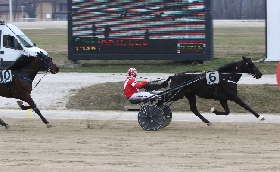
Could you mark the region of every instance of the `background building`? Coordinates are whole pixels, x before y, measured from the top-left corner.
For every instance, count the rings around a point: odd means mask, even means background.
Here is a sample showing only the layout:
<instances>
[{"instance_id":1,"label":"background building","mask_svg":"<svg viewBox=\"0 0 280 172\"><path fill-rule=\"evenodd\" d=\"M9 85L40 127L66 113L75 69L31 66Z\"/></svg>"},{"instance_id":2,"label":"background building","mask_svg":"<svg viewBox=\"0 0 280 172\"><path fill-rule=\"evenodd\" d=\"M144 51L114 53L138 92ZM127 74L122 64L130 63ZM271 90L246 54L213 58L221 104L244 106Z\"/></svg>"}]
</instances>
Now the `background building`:
<instances>
[{"instance_id":1,"label":"background building","mask_svg":"<svg viewBox=\"0 0 280 172\"><path fill-rule=\"evenodd\" d=\"M12 17L13 21L17 22L22 21L42 21L63 20L67 20L67 0L11 0L12 2ZM10 21L9 0L0 0L0 20L9 22Z\"/></svg>"}]
</instances>

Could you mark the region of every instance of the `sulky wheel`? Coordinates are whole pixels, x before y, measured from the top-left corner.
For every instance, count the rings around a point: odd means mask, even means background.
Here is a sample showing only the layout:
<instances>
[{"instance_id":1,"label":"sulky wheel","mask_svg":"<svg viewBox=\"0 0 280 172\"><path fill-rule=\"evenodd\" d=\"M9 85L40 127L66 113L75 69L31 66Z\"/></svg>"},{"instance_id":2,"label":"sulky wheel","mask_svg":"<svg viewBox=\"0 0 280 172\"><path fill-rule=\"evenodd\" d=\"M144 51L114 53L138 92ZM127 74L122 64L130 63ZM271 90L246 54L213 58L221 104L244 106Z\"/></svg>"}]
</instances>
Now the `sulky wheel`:
<instances>
[{"instance_id":1,"label":"sulky wheel","mask_svg":"<svg viewBox=\"0 0 280 172\"><path fill-rule=\"evenodd\" d=\"M160 127L163 128L167 126L171 123L172 119L172 113L170 108L168 108L170 107L164 104L163 103L160 107L163 111L164 118L164 122L162 126Z\"/></svg>"},{"instance_id":2,"label":"sulky wheel","mask_svg":"<svg viewBox=\"0 0 280 172\"><path fill-rule=\"evenodd\" d=\"M164 122L163 116L164 117L162 109L156 105L144 105L140 110L138 114L138 121L140 126L144 129L148 131L154 130L153 131L157 130L161 127Z\"/></svg>"}]
</instances>

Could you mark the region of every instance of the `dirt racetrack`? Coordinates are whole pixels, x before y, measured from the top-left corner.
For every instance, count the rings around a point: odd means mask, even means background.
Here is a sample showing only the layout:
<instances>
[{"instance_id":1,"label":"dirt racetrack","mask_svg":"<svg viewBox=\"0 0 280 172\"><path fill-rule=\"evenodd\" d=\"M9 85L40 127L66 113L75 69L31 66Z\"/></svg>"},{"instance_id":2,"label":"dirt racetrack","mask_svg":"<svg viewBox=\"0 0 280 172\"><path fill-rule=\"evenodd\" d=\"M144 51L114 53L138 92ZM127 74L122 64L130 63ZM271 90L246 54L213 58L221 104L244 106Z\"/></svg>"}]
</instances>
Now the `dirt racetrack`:
<instances>
[{"instance_id":1,"label":"dirt racetrack","mask_svg":"<svg viewBox=\"0 0 280 172\"><path fill-rule=\"evenodd\" d=\"M238 172L242 171L246 172L250 171L255 172L272 172L280 171L280 141L279 137L280 123L242 122L238 123L234 122L216 122L210 127L201 122L174 121L167 127L154 132L149 132L142 129L136 120L132 121L128 120L93 120L71 119L50 119L51 123L56 126L48 130L39 118L2 118L5 122L9 123L11 128L7 130L0 126L0 133L1 137L0 144L0 171L15 172L28 172L32 171L41 172L49 171L62 172L82 171L83 172L140 172L144 171L155 172L191 172L195 171L202 172ZM64 95L61 99L56 97L56 101L47 97L49 101L40 102L40 99L35 97L39 93L34 93L34 97L42 109L47 109L49 104L54 103L57 107L53 108L56 110L64 109ZM17 106L14 99L10 102L6 98L0 106L13 108ZM66 27L66 21L64 24L58 23L58 27ZM263 28L263 23L256 23ZM51 95L47 92L43 92L47 96ZM26 25L26 29L32 26ZM64 92L59 90L61 95ZM45 83L43 85L50 86Z\"/></svg>"},{"instance_id":2,"label":"dirt racetrack","mask_svg":"<svg viewBox=\"0 0 280 172\"><path fill-rule=\"evenodd\" d=\"M94 120L53 119L52 123L56 126L48 130L39 119L31 118L2 118L12 127L8 130L0 128L1 142L1 154L0 163L1 171L23 172L28 171L58 171L67 172L74 171L93 172L121 171L119 172L144 171L150 171L154 172L161 171L183 172L188 171L209 171L213 172L238 171L280 171L280 155L279 146L280 142L279 137L280 125L268 123L216 123L210 127L201 122L172 122L168 127L152 132L144 131L139 125L137 121L109 120L98 121Z\"/></svg>"}]
</instances>

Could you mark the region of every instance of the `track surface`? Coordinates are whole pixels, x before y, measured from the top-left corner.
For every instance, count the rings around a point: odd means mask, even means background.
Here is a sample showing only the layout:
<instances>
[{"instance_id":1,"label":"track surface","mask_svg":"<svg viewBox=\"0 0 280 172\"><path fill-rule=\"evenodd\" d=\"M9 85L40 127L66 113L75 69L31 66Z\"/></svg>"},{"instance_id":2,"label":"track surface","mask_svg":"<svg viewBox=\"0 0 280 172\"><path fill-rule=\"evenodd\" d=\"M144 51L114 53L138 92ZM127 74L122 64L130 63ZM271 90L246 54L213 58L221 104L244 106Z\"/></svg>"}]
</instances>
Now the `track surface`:
<instances>
[{"instance_id":1,"label":"track surface","mask_svg":"<svg viewBox=\"0 0 280 172\"><path fill-rule=\"evenodd\" d=\"M27 118L27 112L19 110L14 99L0 98L1 117L10 125L11 129L0 128L1 139L0 144L0 163L1 171L25 172L34 171L51 171L68 172L72 171L97 172L111 171L116 172L149 171L155 172L162 171L183 172L187 171L210 172L250 171L269 172L280 171L279 131L280 133L279 116L271 114L263 114L267 120L260 122L252 114L231 114L227 116L216 116L209 114L204 115L214 124L209 127L192 114L182 113L173 114L173 120L169 126L154 132L142 130L137 121L137 112L87 111L69 111L65 109L65 104L68 100L69 94L73 94L72 90L98 83L123 81L125 74L79 74L58 73L59 75L47 75L33 92L32 96L44 115L55 127L48 129L34 113L32 118ZM249 77L243 76L238 84L276 84L275 75L268 75L259 80L253 80ZM214 21L214 26L230 27L234 26L249 27L264 27L264 22L249 22L245 24L240 22ZM67 27L67 22L36 22L39 28ZM142 74L152 79L168 76L168 74ZM35 28L36 26L24 23L14 23L22 28ZM43 74L38 74L34 83L40 79Z\"/></svg>"},{"instance_id":2,"label":"track surface","mask_svg":"<svg viewBox=\"0 0 280 172\"><path fill-rule=\"evenodd\" d=\"M44 115L54 127L48 130L35 113L31 118L27 118L27 112L19 110L15 99L0 98L1 118L10 125L9 129L0 128L0 150L1 154L0 159L1 171L25 172L30 171L58 171L65 172L74 171L97 172L112 171L116 172L147 171L172 171L176 172L195 171L213 171L217 172L232 171L261 171L280 171L279 132L280 132L279 115L263 114L267 120L261 122L251 114L231 114L227 116L218 116L208 113L203 115L214 124L210 127L200 121L195 115L186 113L173 113L173 120L169 126L154 132L149 132L142 129L137 122L137 112L111 111L69 111L65 109L65 104L68 100L69 94L73 94L72 90L98 83L107 82L118 82L123 80L125 74L94 74L60 73L56 75L47 75L33 92L32 96ZM261 84L276 84L275 75L268 75L257 81ZM170 74L142 74L152 79L168 76ZM251 77L243 76L239 84L257 84L249 80ZM34 83L40 79L43 74L39 74Z\"/></svg>"},{"instance_id":3,"label":"track surface","mask_svg":"<svg viewBox=\"0 0 280 172\"><path fill-rule=\"evenodd\" d=\"M10 130L0 129L1 140L0 143L0 149L1 153L0 160L1 171L25 172L34 171L54 171L67 172L72 171L97 172L112 171L116 172L149 171L157 172L162 171L183 172L187 171L212 172L236 171L269 172L280 170L280 155L279 146L280 142L279 137L280 125L271 123L245 123L219 122L210 127L207 126L201 122L177 122L173 121L168 127L154 132L149 132L140 128L137 121L115 120L85 120L61 119L51 120L55 127L48 129L43 125L40 119L31 118L31 119L10 118L5 120L11 124Z\"/></svg>"}]
</instances>

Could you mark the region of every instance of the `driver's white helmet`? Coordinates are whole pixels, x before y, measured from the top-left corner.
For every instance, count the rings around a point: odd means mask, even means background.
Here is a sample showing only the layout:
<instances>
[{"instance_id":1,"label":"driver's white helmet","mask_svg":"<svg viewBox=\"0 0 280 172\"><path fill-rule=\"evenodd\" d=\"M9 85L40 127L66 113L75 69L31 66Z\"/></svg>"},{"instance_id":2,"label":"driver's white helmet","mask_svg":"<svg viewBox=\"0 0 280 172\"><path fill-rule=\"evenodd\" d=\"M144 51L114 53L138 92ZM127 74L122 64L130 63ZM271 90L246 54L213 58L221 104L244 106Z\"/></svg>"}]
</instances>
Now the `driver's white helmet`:
<instances>
[{"instance_id":1,"label":"driver's white helmet","mask_svg":"<svg viewBox=\"0 0 280 172\"><path fill-rule=\"evenodd\" d=\"M137 70L134 68L129 68L127 72L129 76L131 76L136 77L137 75Z\"/></svg>"}]
</instances>

